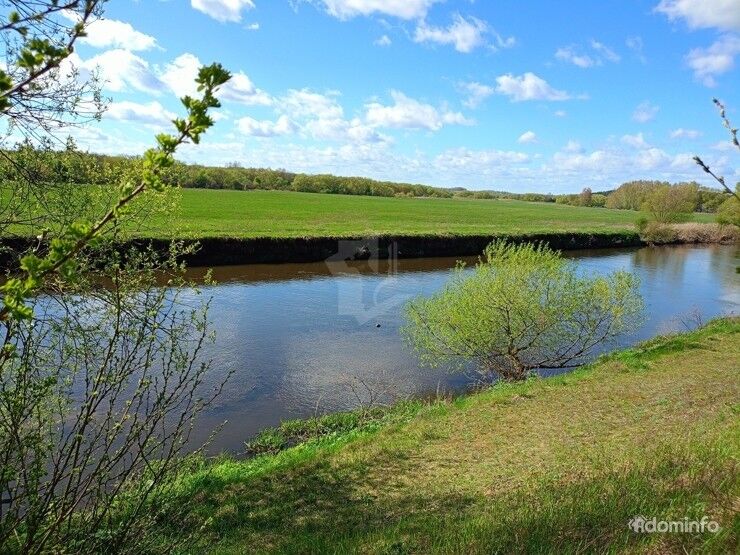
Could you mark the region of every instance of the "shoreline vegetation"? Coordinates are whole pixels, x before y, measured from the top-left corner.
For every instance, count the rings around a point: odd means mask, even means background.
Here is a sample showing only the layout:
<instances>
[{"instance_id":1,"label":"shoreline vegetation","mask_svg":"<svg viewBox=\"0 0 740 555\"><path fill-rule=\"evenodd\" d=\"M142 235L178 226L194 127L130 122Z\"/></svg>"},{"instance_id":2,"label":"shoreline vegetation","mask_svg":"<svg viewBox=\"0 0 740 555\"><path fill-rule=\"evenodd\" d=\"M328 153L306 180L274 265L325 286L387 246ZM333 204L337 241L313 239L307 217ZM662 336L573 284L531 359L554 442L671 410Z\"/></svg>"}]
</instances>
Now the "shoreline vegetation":
<instances>
[{"instance_id":1,"label":"shoreline vegetation","mask_svg":"<svg viewBox=\"0 0 740 555\"><path fill-rule=\"evenodd\" d=\"M177 480L170 495L196 501L181 522L164 523L159 533L166 544L168 535L186 532L205 523L202 548L209 553L239 553L247 544L255 552L472 553L505 552L571 552L611 550L637 552L730 552L738 539L737 513L733 509L740 486L737 456L739 395L740 317L717 319L694 331L658 337L627 349L602 356L593 363L556 377L531 379L521 383L500 383L480 392L453 398L406 400L386 408L375 407L288 423L264 431L246 447L255 457L240 461L227 456L197 463ZM687 534L634 534L626 523L637 514L667 520L708 516L720 524L720 532Z\"/></svg>"}]
</instances>

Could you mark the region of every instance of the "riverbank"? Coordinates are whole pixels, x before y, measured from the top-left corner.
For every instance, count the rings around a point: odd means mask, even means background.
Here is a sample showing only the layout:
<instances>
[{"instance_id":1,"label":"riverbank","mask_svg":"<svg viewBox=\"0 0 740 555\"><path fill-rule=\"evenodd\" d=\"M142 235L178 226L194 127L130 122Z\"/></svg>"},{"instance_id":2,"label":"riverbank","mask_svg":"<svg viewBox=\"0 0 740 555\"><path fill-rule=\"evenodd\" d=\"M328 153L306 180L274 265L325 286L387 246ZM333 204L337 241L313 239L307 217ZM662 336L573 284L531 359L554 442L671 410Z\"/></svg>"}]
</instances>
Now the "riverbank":
<instances>
[{"instance_id":1,"label":"riverbank","mask_svg":"<svg viewBox=\"0 0 740 555\"><path fill-rule=\"evenodd\" d=\"M637 232L618 232L588 233L551 233L511 235L425 236L397 236L278 238L224 238L178 239L185 245L195 247L183 259L190 266L224 266L246 264L271 264L376 259L403 259L478 256L494 239L505 238L515 242L543 242L558 250L595 249L617 247L636 247L644 244ZM13 253L23 251L37 244L36 240L19 238L0 240L5 249L0 249L0 268L11 268L18 262ZM162 239L139 238L117 243L114 248L124 253L134 247L138 250L148 248L164 253L169 252L172 240Z\"/></svg>"},{"instance_id":2,"label":"riverbank","mask_svg":"<svg viewBox=\"0 0 740 555\"><path fill-rule=\"evenodd\" d=\"M124 251L130 246L152 245L159 250L166 250L172 240L201 244L199 250L185 260L192 266L316 262L333 258L390 258L453 257L476 256L494 239L503 237L515 240L542 241L559 250L638 246L643 245L634 225L641 215L635 211L581 207L560 204L502 200L369 197L277 191L233 191L187 189L169 191L172 198L156 199L147 197L142 201L151 205L144 226L134 221L119 231L125 239L117 248ZM16 252L37 242L32 238L4 239L3 244ZM713 214L694 214L693 221L701 223L713 222ZM0 266L7 267L15 261L0 249ZM8 230L19 235L30 234L26 228Z\"/></svg>"},{"instance_id":3,"label":"riverbank","mask_svg":"<svg viewBox=\"0 0 740 555\"><path fill-rule=\"evenodd\" d=\"M736 503L740 492L736 454L740 433L737 416L740 393L740 318L717 320L697 331L657 339L603 358L589 366L558 377L504 385L452 401L403 404L370 425L336 429L293 448L247 461L222 460L193 471L177 483L177 492L193 509L184 522L173 523L173 535L206 524L203 550L218 553L265 552L466 553L513 552L644 552L730 552L737 543ZM627 528L627 521L639 515L660 520L698 520L705 516L719 523L721 531L689 534L636 534Z\"/></svg>"}]
</instances>

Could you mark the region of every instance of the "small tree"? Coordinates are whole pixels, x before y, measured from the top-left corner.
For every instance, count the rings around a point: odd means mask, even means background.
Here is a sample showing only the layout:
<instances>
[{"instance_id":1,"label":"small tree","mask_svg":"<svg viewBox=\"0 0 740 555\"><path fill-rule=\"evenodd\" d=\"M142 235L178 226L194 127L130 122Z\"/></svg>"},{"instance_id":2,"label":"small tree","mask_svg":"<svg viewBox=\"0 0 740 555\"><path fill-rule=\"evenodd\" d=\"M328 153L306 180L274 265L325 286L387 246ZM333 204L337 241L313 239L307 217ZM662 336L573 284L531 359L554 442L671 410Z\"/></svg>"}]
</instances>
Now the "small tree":
<instances>
[{"instance_id":1,"label":"small tree","mask_svg":"<svg viewBox=\"0 0 740 555\"><path fill-rule=\"evenodd\" d=\"M450 363L463 367L472 362L483 379L488 381L496 377L514 381L526 379L533 370L540 368L567 368L582 364L594 354L595 349L633 328L643 311L636 277L622 271L603 277L580 277L572 264L545 246L522 245L516 246L499 240L488 246L482 258L469 276L461 265L447 286L433 296L416 298L407 307L407 324L404 329L405 336L427 365Z\"/></svg>"},{"instance_id":2,"label":"small tree","mask_svg":"<svg viewBox=\"0 0 740 555\"><path fill-rule=\"evenodd\" d=\"M579 205L589 207L592 203L592 195L593 197L592 191L589 187L585 187L582 191L579 196Z\"/></svg>"},{"instance_id":3,"label":"small tree","mask_svg":"<svg viewBox=\"0 0 740 555\"><path fill-rule=\"evenodd\" d=\"M654 187L647 195L642 209L649 213L655 221L661 223L671 223L686 220L695 209L697 204L697 189L696 185L688 184L671 185L665 184Z\"/></svg>"}]
</instances>

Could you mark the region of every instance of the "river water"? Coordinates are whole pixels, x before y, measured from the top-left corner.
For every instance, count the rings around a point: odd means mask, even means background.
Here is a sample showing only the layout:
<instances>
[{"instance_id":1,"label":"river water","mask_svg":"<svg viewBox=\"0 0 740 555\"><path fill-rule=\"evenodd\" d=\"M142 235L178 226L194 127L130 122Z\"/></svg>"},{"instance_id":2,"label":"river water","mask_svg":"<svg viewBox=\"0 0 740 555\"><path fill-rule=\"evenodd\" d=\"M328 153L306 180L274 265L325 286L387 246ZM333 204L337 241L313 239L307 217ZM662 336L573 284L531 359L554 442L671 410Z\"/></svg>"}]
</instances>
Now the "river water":
<instances>
[{"instance_id":1,"label":"river water","mask_svg":"<svg viewBox=\"0 0 740 555\"><path fill-rule=\"evenodd\" d=\"M403 304L415 295L432 293L445 283L458 259L432 258L386 262L326 263L236 266L214 268L217 284L202 288L206 297L211 298L210 316L217 338L205 355L213 360L213 379L234 371L223 394L200 420L194 439L201 442L218 425L228 420L210 447L210 452L227 451L237 453L243 449L243 442L263 428L276 425L282 420L348 409L367 398L363 382L375 392L388 391L398 395L416 395L464 390L470 383L466 377L439 369L422 368L398 333L403 321ZM605 273L620 269L637 273L646 305L646 320L637 333L623 341L626 345L659 334L693 327L700 320L740 311L740 277L735 268L740 265L740 246L676 247L577 251L566 253L585 272ZM196 277L205 272L197 268L190 271Z\"/></svg>"}]
</instances>

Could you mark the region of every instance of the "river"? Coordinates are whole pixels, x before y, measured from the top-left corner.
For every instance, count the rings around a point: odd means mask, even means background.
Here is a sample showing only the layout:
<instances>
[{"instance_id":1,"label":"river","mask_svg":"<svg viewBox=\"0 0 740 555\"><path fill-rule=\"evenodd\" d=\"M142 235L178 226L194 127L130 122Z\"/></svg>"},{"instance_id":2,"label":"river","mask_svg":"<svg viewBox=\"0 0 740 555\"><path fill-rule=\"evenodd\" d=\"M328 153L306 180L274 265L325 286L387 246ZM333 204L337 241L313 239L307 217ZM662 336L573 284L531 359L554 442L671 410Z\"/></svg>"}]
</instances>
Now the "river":
<instances>
[{"instance_id":1,"label":"river","mask_svg":"<svg viewBox=\"0 0 740 555\"><path fill-rule=\"evenodd\" d=\"M470 382L463 376L450 374L444 369L423 369L399 336L404 302L415 295L432 293L444 284L457 260L453 258L402 259L395 263L363 262L233 266L214 268L215 285L203 287L204 296L212 298L210 316L217 338L205 355L213 360L212 376L217 380L228 371L234 372L221 398L200 418L194 439L201 442L219 424L228 420L208 451L238 453L243 447L243 442L264 427L277 425L281 420L352 408L364 394L362 381L375 390L388 390L400 396L464 390ZM646 320L637 333L624 339L625 346L660 333L682 330L719 315L737 313L740 308L740 274L736 273L740 255L739 246L675 246L566 252L584 272L603 273L621 269L637 273L646 305ZM189 271L197 279L205 270L196 268Z\"/></svg>"}]
</instances>

